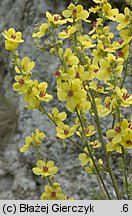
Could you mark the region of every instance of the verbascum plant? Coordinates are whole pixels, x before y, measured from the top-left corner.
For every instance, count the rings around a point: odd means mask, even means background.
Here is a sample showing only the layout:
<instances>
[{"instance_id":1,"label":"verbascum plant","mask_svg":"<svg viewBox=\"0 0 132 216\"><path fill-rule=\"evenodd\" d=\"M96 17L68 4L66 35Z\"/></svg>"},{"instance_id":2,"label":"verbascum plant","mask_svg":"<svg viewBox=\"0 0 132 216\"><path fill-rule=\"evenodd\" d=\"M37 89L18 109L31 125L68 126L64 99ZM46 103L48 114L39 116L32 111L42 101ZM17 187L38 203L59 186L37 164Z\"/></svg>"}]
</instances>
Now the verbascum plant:
<instances>
[{"instance_id":1,"label":"verbascum plant","mask_svg":"<svg viewBox=\"0 0 132 216\"><path fill-rule=\"evenodd\" d=\"M131 1L126 2L130 5L124 9L124 13L119 13L118 9L112 7L107 0L93 0L95 7L92 7L88 10L84 10L83 5L77 5L75 0L69 5L67 9L60 14L52 14L46 11L47 22L36 26L32 35L35 45L40 52L48 51L60 60L60 65L54 73L56 80L57 97L60 102L64 102L67 109L76 118L71 126L65 123L67 116L66 112L61 112L57 107L53 107L52 112L48 113L46 110L46 103L49 103L54 97L47 91L48 85L43 79L41 83L32 79L32 73L35 63L26 56L20 60L18 51L16 50L20 43L25 42L22 38L22 33L17 31L13 28L3 32L5 40L5 48L12 53L12 60L16 73L13 89L19 93L24 95L24 100L28 109L38 109L42 114L46 115L56 128L56 136L64 142L66 139L74 145L80 150L79 159L83 169L84 168L88 175L95 175L97 178L102 199L112 199L111 194L104 179L104 174L109 176L117 199L123 199L124 196L131 200L132 194L132 183L130 180L130 175L132 160L127 161L127 156L132 146L132 119L131 112L127 120L122 110L129 108L132 104L132 95L124 86L127 77L131 71L131 66L129 63L130 55L130 47L132 39L132 22ZM29 151L32 147L36 153L37 158L36 165L32 170L35 175L40 176L47 179L48 183L44 188L41 199L46 200L59 200L73 199L68 197L63 193L59 182L56 181L54 175L57 173L58 169L52 160L48 161L44 160L41 155L40 147L46 135L37 128L35 133L33 132L31 136L26 137L24 145L20 149L21 152ZM115 175L114 169L111 160L112 153L118 153L122 162L122 173L124 180L121 189ZM111 116L111 128L102 133L101 123L106 116ZM107 24L109 20L117 24L116 28L121 38L117 41L114 33ZM93 29L86 34L83 25L84 22ZM95 21L91 22L89 17L92 13L97 15ZM102 154L99 159L96 153L102 149ZM76 142L74 138L76 135L82 142ZM87 117L88 112L91 117L92 121L91 123ZM94 135L97 138L93 139Z\"/></svg>"}]
</instances>

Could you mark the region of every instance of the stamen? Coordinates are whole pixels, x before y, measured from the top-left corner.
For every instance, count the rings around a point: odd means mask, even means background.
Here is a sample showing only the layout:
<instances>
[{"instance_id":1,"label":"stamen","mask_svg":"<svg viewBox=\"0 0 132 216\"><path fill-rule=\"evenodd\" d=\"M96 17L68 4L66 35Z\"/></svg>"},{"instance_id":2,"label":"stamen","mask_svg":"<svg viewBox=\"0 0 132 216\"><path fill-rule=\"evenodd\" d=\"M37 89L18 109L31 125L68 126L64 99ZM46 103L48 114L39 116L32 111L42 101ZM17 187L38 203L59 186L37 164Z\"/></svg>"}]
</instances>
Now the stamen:
<instances>
[{"instance_id":1,"label":"stamen","mask_svg":"<svg viewBox=\"0 0 132 216\"><path fill-rule=\"evenodd\" d=\"M43 97L47 94L43 91L40 91L40 92L39 96L42 97Z\"/></svg>"},{"instance_id":2,"label":"stamen","mask_svg":"<svg viewBox=\"0 0 132 216\"><path fill-rule=\"evenodd\" d=\"M127 140L126 142L129 146L130 144L131 146L132 142L131 140Z\"/></svg>"},{"instance_id":3,"label":"stamen","mask_svg":"<svg viewBox=\"0 0 132 216\"><path fill-rule=\"evenodd\" d=\"M16 39L16 35L13 35L12 33L11 38L15 40Z\"/></svg>"},{"instance_id":4,"label":"stamen","mask_svg":"<svg viewBox=\"0 0 132 216\"><path fill-rule=\"evenodd\" d=\"M44 166L43 169L44 172L48 172L48 167L46 166Z\"/></svg>"},{"instance_id":5,"label":"stamen","mask_svg":"<svg viewBox=\"0 0 132 216\"><path fill-rule=\"evenodd\" d=\"M76 16L77 10L75 9L73 9L72 14L74 16Z\"/></svg>"},{"instance_id":6,"label":"stamen","mask_svg":"<svg viewBox=\"0 0 132 216\"><path fill-rule=\"evenodd\" d=\"M79 80L80 76L80 75L77 71L75 77L76 78L78 78Z\"/></svg>"},{"instance_id":7,"label":"stamen","mask_svg":"<svg viewBox=\"0 0 132 216\"><path fill-rule=\"evenodd\" d=\"M23 79L20 79L19 82L19 84L23 85L25 83Z\"/></svg>"},{"instance_id":8,"label":"stamen","mask_svg":"<svg viewBox=\"0 0 132 216\"><path fill-rule=\"evenodd\" d=\"M69 97L73 96L73 91L71 90L69 90L67 94Z\"/></svg>"},{"instance_id":9,"label":"stamen","mask_svg":"<svg viewBox=\"0 0 132 216\"><path fill-rule=\"evenodd\" d=\"M65 129L64 132L65 135L68 135L69 133L69 129Z\"/></svg>"},{"instance_id":10,"label":"stamen","mask_svg":"<svg viewBox=\"0 0 132 216\"><path fill-rule=\"evenodd\" d=\"M129 98L129 94L127 93L123 93L123 96L122 96L124 100L128 99Z\"/></svg>"},{"instance_id":11,"label":"stamen","mask_svg":"<svg viewBox=\"0 0 132 216\"><path fill-rule=\"evenodd\" d=\"M105 105L106 108L110 109L111 102L109 100Z\"/></svg>"},{"instance_id":12,"label":"stamen","mask_svg":"<svg viewBox=\"0 0 132 216\"><path fill-rule=\"evenodd\" d=\"M57 21L61 18L59 16L55 16L54 19L54 21Z\"/></svg>"},{"instance_id":13,"label":"stamen","mask_svg":"<svg viewBox=\"0 0 132 216\"><path fill-rule=\"evenodd\" d=\"M121 127L120 126L116 126L115 131L118 133L122 132L121 131Z\"/></svg>"},{"instance_id":14,"label":"stamen","mask_svg":"<svg viewBox=\"0 0 132 216\"><path fill-rule=\"evenodd\" d=\"M85 128L84 132L85 130L85 134L88 134L89 132L89 128Z\"/></svg>"},{"instance_id":15,"label":"stamen","mask_svg":"<svg viewBox=\"0 0 132 216\"><path fill-rule=\"evenodd\" d=\"M55 77L56 75L56 77L61 75L62 74L58 71L57 70L54 74Z\"/></svg>"},{"instance_id":16,"label":"stamen","mask_svg":"<svg viewBox=\"0 0 132 216\"><path fill-rule=\"evenodd\" d=\"M51 192L51 196L54 197L56 196L56 192Z\"/></svg>"}]
</instances>

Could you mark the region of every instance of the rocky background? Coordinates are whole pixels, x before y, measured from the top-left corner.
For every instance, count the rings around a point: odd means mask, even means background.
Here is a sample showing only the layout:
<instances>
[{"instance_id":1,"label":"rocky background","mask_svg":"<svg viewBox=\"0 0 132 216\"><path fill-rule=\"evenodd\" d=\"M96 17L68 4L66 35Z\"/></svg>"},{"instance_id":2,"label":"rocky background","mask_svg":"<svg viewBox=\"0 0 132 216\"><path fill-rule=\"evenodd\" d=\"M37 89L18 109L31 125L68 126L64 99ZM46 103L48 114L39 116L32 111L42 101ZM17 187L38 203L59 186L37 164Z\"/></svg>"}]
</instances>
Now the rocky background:
<instances>
[{"instance_id":1,"label":"rocky background","mask_svg":"<svg viewBox=\"0 0 132 216\"><path fill-rule=\"evenodd\" d=\"M45 13L47 10L52 13L58 13L65 9L69 2L65 0L19 0L0 0L0 78L0 199L38 199L43 190L43 186L46 182L42 182L40 177L36 177L31 170L35 164L33 152L22 154L18 151L23 143L26 136L31 134L36 128L38 128L46 133L47 137L44 141L44 144L42 148L44 158L50 159L54 160L59 167L59 172L56 176L57 180L61 183L64 192L69 196L74 196L75 199L96 199L92 195L94 191L99 191L96 180L93 176L88 176L82 169L78 157L78 152L74 146L70 143L67 143L66 149L59 140L56 140L54 128L47 118L43 116L36 110L30 110L26 109L23 99L23 96L19 95L12 90L12 86L14 74L11 64L10 54L4 50L3 38L1 32L7 28L12 27L23 32L23 37L26 41L20 47L21 57L28 55L36 64L33 74L34 78L47 81L49 84L48 91L54 93L55 89L55 81L52 74L56 69L58 65L58 61L48 53L43 54L37 51L33 45L31 36L36 23L41 23L45 21ZM112 2L114 6L120 7L122 11L124 6L124 1L117 1L115 0L110 2ZM58 106L58 102L54 100L47 106L47 110L51 112L51 106ZM86 3L87 1L79 0L86 8L90 5ZM128 82L126 87L131 88L130 82ZM109 178L105 180L108 181L108 187L110 187ZM114 193L111 188L111 193L114 198ZM59 107L62 111L63 109L60 104ZM115 175L119 175L118 171ZM115 28L115 25L110 27Z\"/></svg>"}]
</instances>

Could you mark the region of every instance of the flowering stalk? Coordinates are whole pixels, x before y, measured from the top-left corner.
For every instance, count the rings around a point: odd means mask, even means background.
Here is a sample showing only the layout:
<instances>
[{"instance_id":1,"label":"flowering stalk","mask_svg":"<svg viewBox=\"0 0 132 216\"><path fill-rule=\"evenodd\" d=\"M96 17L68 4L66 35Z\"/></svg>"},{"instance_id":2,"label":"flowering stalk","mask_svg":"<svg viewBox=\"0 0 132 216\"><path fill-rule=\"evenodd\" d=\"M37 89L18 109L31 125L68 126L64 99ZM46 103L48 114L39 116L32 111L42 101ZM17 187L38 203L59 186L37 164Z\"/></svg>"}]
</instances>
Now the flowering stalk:
<instances>
[{"instance_id":1,"label":"flowering stalk","mask_svg":"<svg viewBox=\"0 0 132 216\"><path fill-rule=\"evenodd\" d=\"M100 141L102 145L104 152L108 168L111 179L116 193L117 199L120 199L120 196L118 188L115 177L114 176L111 166L110 161L107 154L106 146L105 146L103 138L101 129L100 124L99 118L96 105L95 100L93 96L92 91L90 88L89 91L91 95L93 103L93 107L95 116L95 119L98 130Z\"/></svg>"},{"instance_id":2,"label":"flowering stalk","mask_svg":"<svg viewBox=\"0 0 132 216\"><path fill-rule=\"evenodd\" d=\"M123 167L124 175L125 181L126 191L128 200L130 200L129 190L128 185L127 173L126 160L126 154L124 149L122 146L122 153Z\"/></svg>"},{"instance_id":3,"label":"flowering stalk","mask_svg":"<svg viewBox=\"0 0 132 216\"><path fill-rule=\"evenodd\" d=\"M85 139L86 147L87 145L88 152L90 156L90 158L91 158L95 168L97 175L98 175L101 182L107 195L108 199L111 199L108 191L102 177L98 169L98 166L97 166L94 158L89 146L86 135L85 134L83 123L79 114L78 110L76 108L76 112L78 117L81 124L81 125Z\"/></svg>"}]
</instances>

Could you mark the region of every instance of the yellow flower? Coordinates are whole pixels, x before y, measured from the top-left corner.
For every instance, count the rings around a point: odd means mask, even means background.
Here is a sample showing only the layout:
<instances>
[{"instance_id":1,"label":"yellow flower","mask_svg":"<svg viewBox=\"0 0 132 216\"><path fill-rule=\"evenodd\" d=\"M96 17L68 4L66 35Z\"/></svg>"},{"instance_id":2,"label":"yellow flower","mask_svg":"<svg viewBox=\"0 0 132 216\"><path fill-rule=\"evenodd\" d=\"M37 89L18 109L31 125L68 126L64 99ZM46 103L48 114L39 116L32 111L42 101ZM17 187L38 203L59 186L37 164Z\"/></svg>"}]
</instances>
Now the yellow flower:
<instances>
[{"instance_id":1,"label":"yellow flower","mask_svg":"<svg viewBox=\"0 0 132 216\"><path fill-rule=\"evenodd\" d=\"M19 43L21 43L25 41L20 37L22 37L22 33L20 32L16 32L14 28L10 28L7 32L6 30L2 33L6 40L5 41L5 48L10 51L14 50L18 47Z\"/></svg>"},{"instance_id":2,"label":"yellow flower","mask_svg":"<svg viewBox=\"0 0 132 216\"><path fill-rule=\"evenodd\" d=\"M32 133L32 138L35 143L35 144L39 145L42 144L42 139L45 138L45 134L44 133L39 131L39 129L36 129L36 134L34 133Z\"/></svg>"},{"instance_id":3,"label":"yellow flower","mask_svg":"<svg viewBox=\"0 0 132 216\"><path fill-rule=\"evenodd\" d=\"M115 108L116 102L116 98L114 98L109 96L105 98L104 102L104 106L99 102L97 102L97 107L99 115L103 118L104 117L110 114L111 113L112 113L114 106Z\"/></svg>"},{"instance_id":4,"label":"yellow flower","mask_svg":"<svg viewBox=\"0 0 132 216\"><path fill-rule=\"evenodd\" d=\"M52 111L52 115L50 115L56 123L64 121L66 119L67 115L65 112L60 112L59 114L59 110L57 108L53 108Z\"/></svg>"},{"instance_id":5,"label":"yellow flower","mask_svg":"<svg viewBox=\"0 0 132 216\"><path fill-rule=\"evenodd\" d=\"M32 144L33 139L31 138L33 137L27 136L25 140L25 144L21 147L20 152L24 152L27 151Z\"/></svg>"},{"instance_id":6,"label":"yellow flower","mask_svg":"<svg viewBox=\"0 0 132 216\"><path fill-rule=\"evenodd\" d=\"M22 34L21 32L16 32L14 28L10 28L8 31L4 31L4 33L2 33L5 38L9 41L19 43L25 42L24 41L22 38L21 40Z\"/></svg>"},{"instance_id":7,"label":"yellow flower","mask_svg":"<svg viewBox=\"0 0 132 216\"><path fill-rule=\"evenodd\" d=\"M60 86L61 88L62 83L65 81L69 80L69 81L73 79L74 81L74 77L76 80L77 76L76 78L76 72L75 70L76 66L78 66L78 65L74 65L71 67L72 66L65 68L67 69L65 69L61 67L54 72L54 76L56 77L57 85L57 90Z\"/></svg>"},{"instance_id":8,"label":"yellow flower","mask_svg":"<svg viewBox=\"0 0 132 216\"><path fill-rule=\"evenodd\" d=\"M125 107L129 107L132 103L132 95L129 95L127 90L124 88L120 89L117 85L115 89L117 94L121 101L121 106Z\"/></svg>"},{"instance_id":9,"label":"yellow flower","mask_svg":"<svg viewBox=\"0 0 132 216\"><path fill-rule=\"evenodd\" d=\"M108 130L106 133L106 134L108 138L109 139L113 141L110 141L114 144L116 144L121 142L123 137L125 137L128 133L128 123L126 119L123 119L121 123L117 122L113 129Z\"/></svg>"},{"instance_id":10,"label":"yellow flower","mask_svg":"<svg viewBox=\"0 0 132 216\"><path fill-rule=\"evenodd\" d=\"M73 65L70 69L69 71L68 69L68 74L70 72L72 76L71 78L75 77L73 78L78 79L82 81L88 80L90 72L89 74L89 71L85 71L84 66L80 64L78 65Z\"/></svg>"},{"instance_id":11,"label":"yellow flower","mask_svg":"<svg viewBox=\"0 0 132 216\"><path fill-rule=\"evenodd\" d=\"M25 57L21 60L18 58L17 57L15 69L16 73L20 74L21 73L24 75L31 75L30 71L34 68L35 64L35 62L34 61L30 61L30 58L26 56L27 57Z\"/></svg>"},{"instance_id":12,"label":"yellow flower","mask_svg":"<svg viewBox=\"0 0 132 216\"><path fill-rule=\"evenodd\" d=\"M46 162L42 160L38 160L36 164L38 166L36 167L35 167L32 169L33 173L37 175L42 175L40 176L45 177L53 175L58 172L58 170L57 166L54 166L54 162L51 160L46 163Z\"/></svg>"},{"instance_id":13,"label":"yellow flower","mask_svg":"<svg viewBox=\"0 0 132 216\"><path fill-rule=\"evenodd\" d=\"M121 57L125 60L127 60L129 56L129 47L130 47L128 43L127 45L125 45L122 49L123 56Z\"/></svg>"},{"instance_id":14,"label":"yellow flower","mask_svg":"<svg viewBox=\"0 0 132 216\"><path fill-rule=\"evenodd\" d=\"M38 37L36 38L40 38L45 35L45 34L48 30L49 25L47 23L43 23L39 28L39 31L38 32L34 32L32 35L33 38Z\"/></svg>"},{"instance_id":15,"label":"yellow flower","mask_svg":"<svg viewBox=\"0 0 132 216\"><path fill-rule=\"evenodd\" d=\"M112 77L114 80L115 76L120 79L122 73L123 67L123 60L119 58L118 60L113 54L108 54L108 55L105 59L101 59L100 62L100 69L97 73L96 77L100 80L104 80L106 81L111 79Z\"/></svg>"},{"instance_id":16,"label":"yellow flower","mask_svg":"<svg viewBox=\"0 0 132 216\"><path fill-rule=\"evenodd\" d=\"M107 4L102 5L102 10L106 18L108 18L110 20L115 20L115 17L118 13L118 9L112 9L110 4L109 3L105 3Z\"/></svg>"},{"instance_id":17,"label":"yellow flower","mask_svg":"<svg viewBox=\"0 0 132 216\"><path fill-rule=\"evenodd\" d=\"M97 73L96 77L100 80L106 80L104 81L109 80L110 80L111 77L114 72L111 66L111 62L109 62L109 61L105 59L101 59L100 62L100 69Z\"/></svg>"},{"instance_id":18,"label":"yellow flower","mask_svg":"<svg viewBox=\"0 0 132 216\"><path fill-rule=\"evenodd\" d=\"M5 49L9 51L13 51L13 50L17 49L17 48L19 44L19 43L12 42L7 40L5 40Z\"/></svg>"},{"instance_id":19,"label":"yellow flower","mask_svg":"<svg viewBox=\"0 0 132 216\"><path fill-rule=\"evenodd\" d=\"M92 173L93 169L92 168L88 166L89 167L85 167L85 171L88 173Z\"/></svg>"},{"instance_id":20,"label":"yellow flower","mask_svg":"<svg viewBox=\"0 0 132 216\"><path fill-rule=\"evenodd\" d=\"M120 144L125 148L129 148L127 149L132 148L132 131L130 132L124 137L123 138Z\"/></svg>"},{"instance_id":21,"label":"yellow flower","mask_svg":"<svg viewBox=\"0 0 132 216\"><path fill-rule=\"evenodd\" d=\"M49 26L52 22L54 25L62 25L66 23L68 21L66 20L62 20L62 18L59 14L55 14L52 16L47 10L46 15L47 19L48 17L48 24Z\"/></svg>"},{"instance_id":22,"label":"yellow flower","mask_svg":"<svg viewBox=\"0 0 132 216\"><path fill-rule=\"evenodd\" d=\"M91 101L90 103L89 98L87 98L87 95L85 99L82 99L77 103L76 108L80 111L82 111L86 113L86 112L90 110L91 106Z\"/></svg>"},{"instance_id":23,"label":"yellow flower","mask_svg":"<svg viewBox=\"0 0 132 216\"><path fill-rule=\"evenodd\" d=\"M120 144L125 148L129 148L127 149L132 148L132 122L131 120L129 124L129 121L127 126L129 127L127 127L128 133L126 136L124 136Z\"/></svg>"},{"instance_id":24,"label":"yellow flower","mask_svg":"<svg viewBox=\"0 0 132 216\"><path fill-rule=\"evenodd\" d=\"M97 5L98 6L92 7L89 9L89 13L97 13L101 8L101 7Z\"/></svg>"},{"instance_id":25,"label":"yellow flower","mask_svg":"<svg viewBox=\"0 0 132 216\"><path fill-rule=\"evenodd\" d=\"M94 56L93 63L96 65L98 65L98 63L102 58L106 56L107 52L104 48L104 46L101 41L97 44L97 49L94 49L92 53L93 58Z\"/></svg>"},{"instance_id":26,"label":"yellow flower","mask_svg":"<svg viewBox=\"0 0 132 216\"><path fill-rule=\"evenodd\" d=\"M72 54L72 50L69 48L66 48L66 49L63 56L66 62L70 65L77 65L79 63L79 59L78 59L73 52Z\"/></svg>"},{"instance_id":27,"label":"yellow flower","mask_svg":"<svg viewBox=\"0 0 132 216\"><path fill-rule=\"evenodd\" d=\"M127 121L127 119L123 119L121 123L117 123L114 128L115 131L118 132L118 136L117 133L115 136L114 131L111 131L113 130L108 131L108 137L109 135L108 140L111 142L108 142L106 146L108 151L113 151L115 150L120 153L122 152L121 145L125 148L130 149L128 148L132 148L132 123ZM114 139L112 136L114 135ZM113 132L113 135L112 134Z\"/></svg>"},{"instance_id":28,"label":"yellow flower","mask_svg":"<svg viewBox=\"0 0 132 216\"><path fill-rule=\"evenodd\" d=\"M96 21L95 20L92 24L93 29L91 31L90 30L88 34L91 35L96 32L96 31L100 29L100 25L101 26L103 22L102 18L97 18Z\"/></svg>"},{"instance_id":29,"label":"yellow flower","mask_svg":"<svg viewBox=\"0 0 132 216\"><path fill-rule=\"evenodd\" d=\"M88 137L91 136L96 133L95 129L96 128L92 125L89 126L84 128L85 135ZM80 136L81 138L83 134L82 133L82 129L80 126L79 131L76 132L76 134Z\"/></svg>"},{"instance_id":30,"label":"yellow flower","mask_svg":"<svg viewBox=\"0 0 132 216\"><path fill-rule=\"evenodd\" d=\"M47 102L48 102L53 98L52 95L48 94L46 91L46 90L48 86L49 85L45 82L42 82L38 84L38 83L37 79L35 85L32 89L33 91L33 93L38 99L43 100Z\"/></svg>"},{"instance_id":31,"label":"yellow flower","mask_svg":"<svg viewBox=\"0 0 132 216\"><path fill-rule=\"evenodd\" d=\"M99 70L99 65L95 64L90 62L91 63L89 63L85 66L85 70L86 68L88 72L88 75L87 75L85 80L93 80L96 76L96 75Z\"/></svg>"},{"instance_id":32,"label":"yellow flower","mask_svg":"<svg viewBox=\"0 0 132 216\"><path fill-rule=\"evenodd\" d=\"M90 84L89 88L94 89L96 92L105 94L108 93L104 91L104 87L100 84L96 82L90 82Z\"/></svg>"},{"instance_id":33,"label":"yellow flower","mask_svg":"<svg viewBox=\"0 0 132 216\"><path fill-rule=\"evenodd\" d=\"M41 196L41 200L65 200L65 196L62 192L62 190L60 186L58 185L53 184L52 186L47 185L44 187L44 191Z\"/></svg>"},{"instance_id":34,"label":"yellow flower","mask_svg":"<svg viewBox=\"0 0 132 216\"><path fill-rule=\"evenodd\" d=\"M67 18L72 17L75 21L82 20L86 22L90 22L90 21L86 19L89 17L89 14L87 10L83 10L83 6L82 5L78 5L76 6L72 3L68 6L68 10L64 10L62 14L63 16Z\"/></svg>"},{"instance_id":35,"label":"yellow flower","mask_svg":"<svg viewBox=\"0 0 132 216\"><path fill-rule=\"evenodd\" d=\"M62 83L62 85L58 88L58 92L57 95L59 100L62 101L67 101L67 105L66 105L69 110L74 110L76 106L82 99L86 99L86 91L82 89L82 86L80 80L77 79L72 82L66 82Z\"/></svg>"},{"instance_id":36,"label":"yellow flower","mask_svg":"<svg viewBox=\"0 0 132 216\"><path fill-rule=\"evenodd\" d=\"M120 35L122 39L121 43L122 41L121 46L123 46L129 43L132 39L132 33L130 29L123 29L120 31Z\"/></svg>"},{"instance_id":37,"label":"yellow flower","mask_svg":"<svg viewBox=\"0 0 132 216\"><path fill-rule=\"evenodd\" d=\"M40 146L38 145L42 144L42 139L45 138L45 134L44 133L39 131L39 129L36 129L36 134L34 133L32 133L32 136L27 136L25 140L25 143L20 150L20 152L24 152L28 150L30 146L36 147L34 145L34 144Z\"/></svg>"},{"instance_id":38,"label":"yellow flower","mask_svg":"<svg viewBox=\"0 0 132 216\"><path fill-rule=\"evenodd\" d=\"M16 75L15 78L16 82L13 84L13 88L15 91L19 91L19 94L23 94L26 93L31 86L33 82L33 81L28 79L28 77L24 77L20 75Z\"/></svg>"},{"instance_id":39,"label":"yellow flower","mask_svg":"<svg viewBox=\"0 0 132 216\"><path fill-rule=\"evenodd\" d=\"M118 51L117 50L116 56L117 60L119 58L123 60L127 60L129 56L129 45L127 45L129 44L125 45L125 42L124 45L122 49ZM122 45L121 46L122 48Z\"/></svg>"},{"instance_id":40,"label":"yellow flower","mask_svg":"<svg viewBox=\"0 0 132 216\"><path fill-rule=\"evenodd\" d=\"M58 34L59 38L65 39L70 37L72 35L77 31L78 27L79 26L76 25L72 26L68 26L67 29L64 30Z\"/></svg>"},{"instance_id":41,"label":"yellow flower","mask_svg":"<svg viewBox=\"0 0 132 216\"><path fill-rule=\"evenodd\" d=\"M61 139L65 140L67 138L71 136L75 133L77 126L78 125L73 125L71 128L69 125L62 123L64 122L59 122L57 127L56 128L56 133L57 131L56 136L59 137Z\"/></svg>"},{"instance_id":42,"label":"yellow flower","mask_svg":"<svg viewBox=\"0 0 132 216\"><path fill-rule=\"evenodd\" d=\"M31 90L30 90L27 92L26 93L24 97L24 101L26 102L26 107L28 107L30 109L34 109L39 107L40 103L40 99L39 99L35 96Z\"/></svg>"},{"instance_id":43,"label":"yellow flower","mask_svg":"<svg viewBox=\"0 0 132 216\"><path fill-rule=\"evenodd\" d=\"M94 148L98 148L102 145L101 144L98 140L94 140L93 142L90 142L90 145Z\"/></svg>"},{"instance_id":44,"label":"yellow flower","mask_svg":"<svg viewBox=\"0 0 132 216\"><path fill-rule=\"evenodd\" d=\"M64 72L64 68L60 67L60 68L56 70L53 74L55 76L57 83L57 89L61 84L62 82L61 81L66 79L67 81L67 73Z\"/></svg>"},{"instance_id":45,"label":"yellow flower","mask_svg":"<svg viewBox=\"0 0 132 216\"><path fill-rule=\"evenodd\" d=\"M79 155L79 160L81 161L81 165L84 166L88 164L89 162L91 167L93 166L93 164L92 160L86 153L82 153L80 154ZM84 151L88 153L88 150L86 146L84 149ZM95 157L94 158L95 160Z\"/></svg>"},{"instance_id":46,"label":"yellow flower","mask_svg":"<svg viewBox=\"0 0 132 216\"><path fill-rule=\"evenodd\" d=\"M127 149L132 148L132 124L127 121L127 119L123 119L121 123L117 122L114 128L115 129L112 129L108 131L107 130L107 134L106 132L109 141L106 146L108 152L109 151L115 151L115 149L118 153L122 153L122 150L121 145L125 148Z\"/></svg>"},{"instance_id":47,"label":"yellow flower","mask_svg":"<svg viewBox=\"0 0 132 216\"><path fill-rule=\"evenodd\" d=\"M78 39L81 44L84 50L85 49L92 48L96 46L95 44L92 44L92 40L90 39L88 35L83 35L82 37L82 35L78 37Z\"/></svg>"},{"instance_id":48,"label":"yellow flower","mask_svg":"<svg viewBox=\"0 0 132 216\"><path fill-rule=\"evenodd\" d=\"M124 14L121 13L117 14L115 19L117 20L115 21L121 23L117 25L117 29L120 30L124 28L128 25L129 25L131 17L131 10L130 12L129 8L126 7L124 10Z\"/></svg>"},{"instance_id":49,"label":"yellow flower","mask_svg":"<svg viewBox=\"0 0 132 216\"><path fill-rule=\"evenodd\" d=\"M111 152L116 150L118 153L122 153L122 151L120 143L113 144L111 141L107 143L106 146L108 153L110 151ZM111 140L113 139L108 139Z\"/></svg>"}]
</instances>

